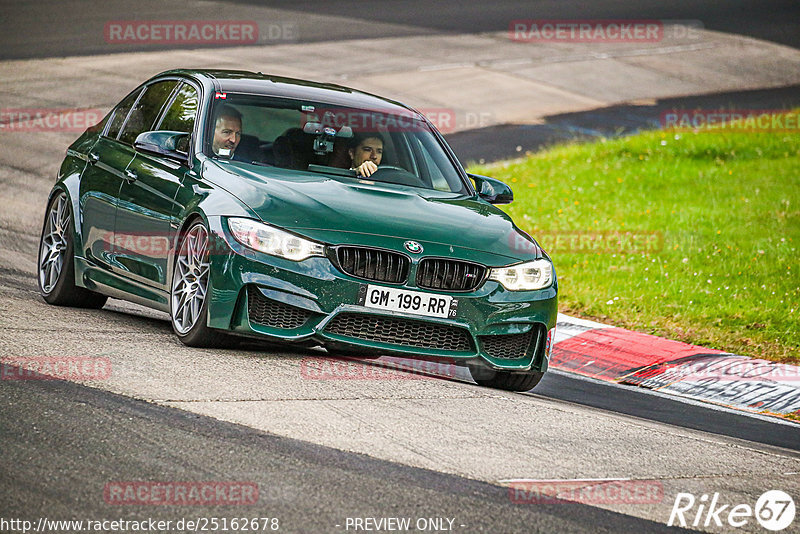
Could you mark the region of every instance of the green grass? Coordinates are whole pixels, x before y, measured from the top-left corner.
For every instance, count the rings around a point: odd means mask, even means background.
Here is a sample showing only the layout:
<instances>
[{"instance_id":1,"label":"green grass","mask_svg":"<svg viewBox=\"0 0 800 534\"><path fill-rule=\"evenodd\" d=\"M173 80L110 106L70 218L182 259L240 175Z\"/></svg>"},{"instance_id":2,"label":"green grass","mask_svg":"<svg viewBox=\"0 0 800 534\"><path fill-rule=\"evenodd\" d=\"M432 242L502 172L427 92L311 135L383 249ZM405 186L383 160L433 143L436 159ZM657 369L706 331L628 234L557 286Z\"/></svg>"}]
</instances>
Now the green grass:
<instances>
[{"instance_id":1,"label":"green grass","mask_svg":"<svg viewBox=\"0 0 800 534\"><path fill-rule=\"evenodd\" d=\"M551 254L559 279L559 308L563 312L708 347L771 360L800 363L800 253L800 137L799 133L705 132L675 132L657 131L611 140L555 147L520 160L470 167L470 172L494 176L513 186L516 200L504 209ZM659 240L630 246L602 245L612 232L630 232L645 239L654 234ZM566 236L588 236L567 246Z\"/></svg>"}]
</instances>

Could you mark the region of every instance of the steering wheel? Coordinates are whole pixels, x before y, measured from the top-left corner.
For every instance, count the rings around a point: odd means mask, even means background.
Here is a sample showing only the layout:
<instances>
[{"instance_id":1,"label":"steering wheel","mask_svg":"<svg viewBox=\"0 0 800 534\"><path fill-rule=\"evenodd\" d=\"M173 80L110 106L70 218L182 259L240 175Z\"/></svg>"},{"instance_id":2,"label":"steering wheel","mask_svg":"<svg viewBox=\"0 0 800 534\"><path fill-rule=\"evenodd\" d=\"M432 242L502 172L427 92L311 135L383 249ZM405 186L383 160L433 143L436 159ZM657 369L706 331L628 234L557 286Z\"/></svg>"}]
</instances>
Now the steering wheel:
<instances>
[{"instance_id":1,"label":"steering wheel","mask_svg":"<svg viewBox=\"0 0 800 534\"><path fill-rule=\"evenodd\" d=\"M391 165L382 165L369 177L365 179L389 183L413 186L417 187L422 186L422 181L417 176L403 168Z\"/></svg>"}]
</instances>

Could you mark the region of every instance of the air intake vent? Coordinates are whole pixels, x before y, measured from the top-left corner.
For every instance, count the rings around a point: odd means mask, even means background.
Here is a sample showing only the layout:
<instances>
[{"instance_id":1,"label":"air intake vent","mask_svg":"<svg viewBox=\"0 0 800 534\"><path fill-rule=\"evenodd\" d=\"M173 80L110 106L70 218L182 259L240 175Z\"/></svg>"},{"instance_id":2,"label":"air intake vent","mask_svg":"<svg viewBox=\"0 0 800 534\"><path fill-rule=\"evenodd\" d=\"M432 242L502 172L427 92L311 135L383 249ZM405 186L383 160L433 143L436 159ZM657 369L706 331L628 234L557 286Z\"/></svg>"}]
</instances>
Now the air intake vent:
<instances>
[{"instance_id":1,"label":"air intake vent","mask_svg":"<svg viewBox=\"0 0 800 534\"><path fill-rule=\"evenodd\" d=\"M266 297L256 288L248 288L248 316L250 321L257 324L280 329L293 329L298 328L304 325L312 315L310 311L270 299Z\"/></svg>"},{"instance_id":2,"label":"air intake vent","mask_svg":"<svg viewBox=\"0 0 800 534\"><path fill-rule=\"evenodd\" d=\"M370 341L377 341L401 346L440 350L465 352L474 350L470 335L465 329L458 327L405 319L350 313L343 313L336 316L325 328L326 332L342 336Z\"/></svg>"},{"instance_id":3,"label":"air intake vent","mask_svg":"<svg viewBox=\"0 0 800 534\"><path fill-rule=\"evenodd\" d=\"M488 335L479 336L479 338L483 352L494 358L511 360L514 359L522 359L526 357L532 344L536 344L541 333L541 328L534 327L529 332L522 334Z\"/></svg>"},{"instance_id":4,"label":"air intake vent","mask_svg":"<svg viewBox=\"0 0 800 534\"><path fill-rule=\"evenodd\" d=\"M368 280L390 283L404 283L408 276L410 261L407 257L401 254L383 250L360 247L342 246L336 248L336 258L340 269L348 275Z\"/></svg>"},{"instance_id":5,"label":"air intake vent","mask_svg":"<svg viewBox=\"0 0 800 534\"><path fill-rule=\"evenodd\" d=\"M470 291L475 289L483 282L486 272L486 268L478 264L456 260L433 258L429 258L421 260L416 277L416 285L423 288L439 290L458 291Z\"/></svg>"}]
</instances>

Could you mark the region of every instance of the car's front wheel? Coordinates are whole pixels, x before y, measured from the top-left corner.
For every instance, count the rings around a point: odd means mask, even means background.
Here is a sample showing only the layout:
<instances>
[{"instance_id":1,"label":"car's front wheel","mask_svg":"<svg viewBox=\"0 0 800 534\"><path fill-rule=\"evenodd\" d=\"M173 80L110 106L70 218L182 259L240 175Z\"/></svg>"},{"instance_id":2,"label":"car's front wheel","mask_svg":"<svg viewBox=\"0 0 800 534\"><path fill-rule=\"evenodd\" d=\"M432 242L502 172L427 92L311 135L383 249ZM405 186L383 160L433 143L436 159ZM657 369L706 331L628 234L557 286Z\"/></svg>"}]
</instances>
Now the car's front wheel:
<instances>
[{"instance_id":1,"label":"car's front wheel","mask_svg":"<svg viewBox=\"0 0 800 534\"><path fill-rule=\"evenodd\" d=\"M173 329L181 342L188 346L197 347L220 347L231 344L230 337L207 326L208 302L207 293L210 273L209 248L209 234L204 222L198 219L188 227L181 237L175 257L170 297L170 312Z\"/></svg>"},{"instance_id":2,"label":"car's front wheel","mask_svg":"<svg viewBox=\"0 0 800 534\"><path fill-rule=\"evenodd\" d=\"M491 369L482 365L471 364L468 366L471 375L475 382L482 386L511 391L522 392L528 391L534 388L540 381L545 373L533 371L525 373L515 373Z\"/></svg>"},{"instance_id":3,"label":"car's front wheel","mask_svg":"<svg viewBox=\"0 0 800 534\"><path fill-rule=\"evenodd\" d=\"M53 305L87 308L102 308L108 297L75 285L75 276L73 232L73 221L68 199L62 190L54 196L48 205L41 235L38 259L38 285L40 293L46 302Z\"/></svg>"}]
</instances>

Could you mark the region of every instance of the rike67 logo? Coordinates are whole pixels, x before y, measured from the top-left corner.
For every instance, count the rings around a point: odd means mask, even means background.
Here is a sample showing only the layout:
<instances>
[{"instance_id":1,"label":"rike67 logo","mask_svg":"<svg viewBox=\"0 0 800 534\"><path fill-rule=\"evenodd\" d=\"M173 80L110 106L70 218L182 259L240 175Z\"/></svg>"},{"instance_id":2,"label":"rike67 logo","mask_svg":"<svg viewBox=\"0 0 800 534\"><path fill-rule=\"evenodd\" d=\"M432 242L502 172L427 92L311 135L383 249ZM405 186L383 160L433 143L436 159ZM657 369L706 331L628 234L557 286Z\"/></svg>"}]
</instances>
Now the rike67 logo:
<instances>
[{"instance_id":1,"label":"rike67 logo","mask_svg":"<svg viewBox=\"0 0 800 534\"><path fill-rule=\"evenodd\" d=\"M754 519L765 529L776 532L784 530L792 524L795 518L796 510L795 503L791 496L781 490L771 490L762 494L757 500L755 505L724 503L720 498L720 493L715 493L711 496L704 494L698 498L689 493L678 493L675 500L667 525L685 527L733 527L738 528L747 526Z\"/></svg>"}]
</instances>

